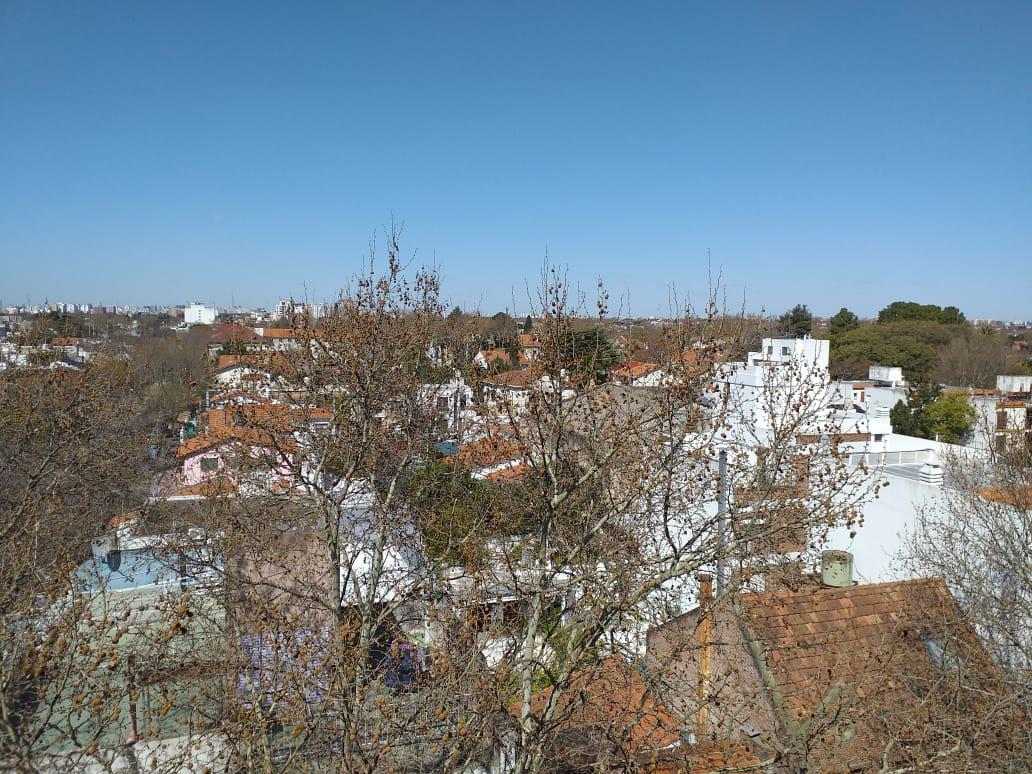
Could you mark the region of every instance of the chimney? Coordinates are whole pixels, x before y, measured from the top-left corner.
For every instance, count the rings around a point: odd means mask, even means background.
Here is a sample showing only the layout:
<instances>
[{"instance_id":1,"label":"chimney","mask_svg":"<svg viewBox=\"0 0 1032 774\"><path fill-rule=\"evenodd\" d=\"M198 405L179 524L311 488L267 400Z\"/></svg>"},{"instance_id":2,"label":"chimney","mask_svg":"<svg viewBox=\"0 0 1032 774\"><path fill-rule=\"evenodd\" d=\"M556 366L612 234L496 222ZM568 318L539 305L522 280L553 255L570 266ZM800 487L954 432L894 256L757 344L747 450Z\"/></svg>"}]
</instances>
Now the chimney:
<instances>
[{"instance_id":1,"label":"chimney","mask_svg":"<svg viewBox=\"0 0 1032 774\"><path fill-rule=\"evenodd\" d=\"M821 551L821 582L823 586L837 588L848 587L853 584L853 555L847 551L829 550Z\"/></svg>"},{"instance_id":2,"label":"chimney","mask_svg":"<svg viewBox=\"0 0 1032 774\"><path fill-rule=\"evenodd\" d=\"M712 599L713 589L713 576L709 573L698 573L696 577L700 585L698 599L699 604L701 608L707 608Z\"/></svg>"}]
</instances>

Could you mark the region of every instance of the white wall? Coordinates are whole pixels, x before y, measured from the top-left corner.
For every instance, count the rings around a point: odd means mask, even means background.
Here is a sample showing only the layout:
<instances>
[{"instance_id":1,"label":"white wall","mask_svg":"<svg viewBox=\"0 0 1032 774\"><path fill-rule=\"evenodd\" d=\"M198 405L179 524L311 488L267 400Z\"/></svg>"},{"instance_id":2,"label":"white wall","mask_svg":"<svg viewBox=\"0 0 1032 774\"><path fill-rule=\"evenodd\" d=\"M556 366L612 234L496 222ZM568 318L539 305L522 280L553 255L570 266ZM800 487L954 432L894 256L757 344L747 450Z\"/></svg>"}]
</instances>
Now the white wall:
<instances>
[{"instance_id":1,"label":"white wall","mask_svg":"<svg viewBox=\"0 0 1032 774\"><path fill-rule=\"evenodd\" d=\"M184 322L188 324L205 324L209 325L215 322L217 311L215 308L206 306L202 304L190 304L184 310Z\"/></svg>"}]
</instances>

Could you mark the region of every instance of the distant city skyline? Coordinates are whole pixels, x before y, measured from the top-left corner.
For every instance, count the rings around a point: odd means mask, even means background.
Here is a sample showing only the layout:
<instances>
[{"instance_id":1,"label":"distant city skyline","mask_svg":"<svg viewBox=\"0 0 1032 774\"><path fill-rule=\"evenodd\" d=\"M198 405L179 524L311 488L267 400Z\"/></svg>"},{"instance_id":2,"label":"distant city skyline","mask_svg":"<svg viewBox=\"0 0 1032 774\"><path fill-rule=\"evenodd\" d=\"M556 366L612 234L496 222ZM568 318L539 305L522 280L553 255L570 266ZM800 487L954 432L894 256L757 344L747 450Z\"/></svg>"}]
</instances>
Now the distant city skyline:
<instances>
[{"instance_id":1,"label":"distant city skyline","mask_svg":"<svg viewBox=\"0 0 1032 774\"><path fill-rule=\"evenodd\" d=\"M227 3L148 6L119 1L90 6L15 0L0 7L0 291L4 303L52 300L171 304L194 300L270 308L282 295L330 301L361 263L369 241L392 218L405 224L404 245L419 261L441 265L447 301L465 308L527 310L525 282L533 284L546 254L591 293L599 276L606 280L615 314L626 297L632 316L667 315L670 286L699 303L707 289L707 250L724 275L729 307L776 314L800 302L824 317L844 306L867 318L895 299L958 306L971 318L1026 319L1032 315L1032 48L1032 2L825 3L409 5Z\"/></svg>"},{"instance_id":2,"label":"distant city skyline","mask_svg":"<svg viewBox=\"0 0 1032 774\"><path fill-rule=\"evenodd\" d=\"M283 296L271 303L247 305L238 303L224 304L211 303L198 299L174 302L129 302L109 303L98 301L71 301L62 299L37 302L13 303L0 297L0 311L11 308L38 309L62 305L70 307L69 313L81 313L88 311L79 307L90 307L89 311L109 309L181 309L192 304L203 304L224 313L230 313L236 310L243 312L261 310L268 313L276 313L280 304L292 301L298 306L331 308L336 299L324 301L308 300ZM964 314L968 322L987 321L1028 324L1032 321L1032 315L1024 317L976 316ZM520 317L527 314L535 314L539 310L505 308L493 309L466 308L459 305L464 312L482 312L489 315L499 312L508 312ZM667 316L663 314L643 314L639 315L617 314L618 309L606 316L611 319L617 317L654 318L661 319ZM745 314L776 317L786 310L765 310L757 311L746 309ZM887 303L870 314L863 314L854 309L849 309L864 319L876 319L878 311L892 302ZM827 313L819 312L811 308L811 312L818 318L829 319L839 308ZM737 313L736 309L728 308L729 315ZM445 312L452 307L446 305ZM913 299L892 299L896 301Z\"/></svg>"}]
</instances>

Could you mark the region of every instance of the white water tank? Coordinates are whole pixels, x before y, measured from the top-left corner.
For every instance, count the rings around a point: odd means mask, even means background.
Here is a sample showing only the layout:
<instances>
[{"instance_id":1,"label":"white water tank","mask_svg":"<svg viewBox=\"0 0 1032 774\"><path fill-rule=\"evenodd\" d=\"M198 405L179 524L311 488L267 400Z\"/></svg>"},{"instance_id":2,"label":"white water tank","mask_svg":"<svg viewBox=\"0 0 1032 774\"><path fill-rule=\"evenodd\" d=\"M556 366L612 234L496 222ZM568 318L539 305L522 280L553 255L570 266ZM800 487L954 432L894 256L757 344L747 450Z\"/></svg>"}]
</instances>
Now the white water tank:
<instances>
[{"instance_id":1,"label":"white water tank","mask_svg":"<svg viewBox=\"0 0 1032 774\"><path fill-rule=\"evenodd\" d=\"M823 586L839 588L852 586L853 581L853 555L849 552L837 550L826 550L821 552L821 582Z\"/></svg>"}]
</instances>

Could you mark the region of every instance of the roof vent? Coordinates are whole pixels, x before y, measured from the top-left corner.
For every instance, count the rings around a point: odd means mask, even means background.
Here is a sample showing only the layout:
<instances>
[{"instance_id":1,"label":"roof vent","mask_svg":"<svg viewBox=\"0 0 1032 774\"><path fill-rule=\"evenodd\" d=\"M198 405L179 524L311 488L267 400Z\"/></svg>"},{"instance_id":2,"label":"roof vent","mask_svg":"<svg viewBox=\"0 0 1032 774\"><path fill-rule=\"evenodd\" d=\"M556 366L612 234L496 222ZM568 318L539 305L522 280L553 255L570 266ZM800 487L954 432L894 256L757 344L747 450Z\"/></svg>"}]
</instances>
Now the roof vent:
<instances>
[{"instance_id":1,"label":"roof vent","mask_svg":"<svg viewBox=\"0 0 1032 774\"><path fill-rule=\"evenodd\" d=\"M939 487L943 486L944 476L941 466L935 463L927 462L922 467L919 474L920 482Z\"/></svg>"},{"instance_id":2,"label":"roof vent","mask_svg":"<svg viewBox=\"0 0 1032 774\"><path fill-rule=\"evenodd\" d=\"M853 581L853 555L847 551L826 550L821 552L821 582L823 586L839 588L851 586Z\"/></svg>"}]
</instances>

